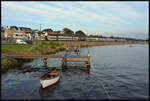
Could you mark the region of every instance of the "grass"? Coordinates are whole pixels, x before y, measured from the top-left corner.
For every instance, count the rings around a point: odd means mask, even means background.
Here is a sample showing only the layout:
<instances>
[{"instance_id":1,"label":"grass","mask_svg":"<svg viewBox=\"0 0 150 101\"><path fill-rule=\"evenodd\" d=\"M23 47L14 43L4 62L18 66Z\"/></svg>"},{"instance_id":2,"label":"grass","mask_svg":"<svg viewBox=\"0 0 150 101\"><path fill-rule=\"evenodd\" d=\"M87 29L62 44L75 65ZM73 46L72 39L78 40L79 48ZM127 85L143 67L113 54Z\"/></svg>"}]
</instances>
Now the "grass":
<instances>
[{"instance_id":1,"label":"grass","mask_svg":"<svg viewBox=\"0 0 150 101\"><path fill-rule=\"evenodd\" d=\"M25 44L19 45L21 44L12 44L6 45L2 44L1 46L2 58L5 58L5 56L13 54L24 54L24 53L28 54L31 53L29 54L36 52L34 51L39 51L41 55L42 54L53 54L60 51L65 50L64 44L62 42L61 44L57 42L51 41L39 41L38 45L33 45ZM29 59L24 60L11 59L7 59L5 60L1 60L2 66L1 64L1 69L2 73L7 71L10 68L18 67L22 65L24 62L29 61L31 60Z\"/></svg>"},{"instance_id":2,"label":"grass","mask_svg":"<svg viewBox=\"0 0 150 101\"><path fill-rule=\"evenodd\" d=\"M62 44L56 42L50 41L46 42L48 41L40 41L38 45L34 45L24 44L18 45L20 44L6 45L2 44L2 49L1 47L2 53L12 53L25 52L38 51L44 49L42 50L49 49L56 49L58 47L62 46Z\"/></svg>"},{"instance_id":3,"label":"grass","mask_svg":"<svg viewBox=\"0 0 150 101\"><path fill-rule=\"evenodd\" d=\"M32 49L32 45L27 45L29 44L23 45L16 44L12 45L2 45L2 53L13 52L27 51L34 51L34 49Z\"/></svg>"}]
</instances>

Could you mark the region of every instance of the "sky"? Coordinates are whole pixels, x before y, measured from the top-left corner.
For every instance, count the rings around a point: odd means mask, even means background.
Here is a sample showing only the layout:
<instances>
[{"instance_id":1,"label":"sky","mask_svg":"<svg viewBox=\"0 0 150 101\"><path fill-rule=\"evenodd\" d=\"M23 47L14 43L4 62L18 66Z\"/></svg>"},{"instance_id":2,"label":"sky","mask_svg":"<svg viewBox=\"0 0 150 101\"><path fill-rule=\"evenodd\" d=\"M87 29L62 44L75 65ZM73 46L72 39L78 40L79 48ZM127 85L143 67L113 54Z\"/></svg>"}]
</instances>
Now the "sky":
<instances>
[{"instance_id":1,"label":"sky","mask_svg":"<svg viewBox=\"0 0 150 101\"><path fill-rule=\"evenodd\" d=\"M137 1L125 2L119 1L121 2L115 1L104 2L98 1L93 2L91 1L58 1L49 2L47 1L20 1L22 2L16 1L2 1L1 12L1 17L2 25L12 26L14 25L20 27L28 27L34 29L40 29L40 23L41 25L41 29L51 28L53 31L61 30L64 28L68 28L74 31L82 30L84 32L89 35L100 35L109 36L124 37L128 37L142 39L147 39L149 36L149 6L147 1Z\"/></svg>"}]
</instances>

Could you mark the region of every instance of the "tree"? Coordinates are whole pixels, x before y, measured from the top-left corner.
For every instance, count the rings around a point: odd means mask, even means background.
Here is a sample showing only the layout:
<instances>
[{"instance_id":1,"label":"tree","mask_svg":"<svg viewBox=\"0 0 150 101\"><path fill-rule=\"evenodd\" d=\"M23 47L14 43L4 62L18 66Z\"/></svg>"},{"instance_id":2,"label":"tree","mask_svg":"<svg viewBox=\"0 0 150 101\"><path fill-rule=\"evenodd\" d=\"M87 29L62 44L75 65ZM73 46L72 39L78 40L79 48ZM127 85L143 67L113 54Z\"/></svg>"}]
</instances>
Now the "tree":
<instances>
[{"instance_id":1,"label":"tree","mask_svg":"<svg viewBox=\"0 0 150 101\"><path fill-rule=\"evenodd\" d=\"M64 28L63 30L64 34L71 35L75 34L74 33L71 29L67 28Z\"/></svg>"},{"instance_id":2,"label":"tree","mask_svg":"<svg viewBox=\"0 0 150 101\"><path fill-rule=\"evenodd\" d=\"M114 36L112 35L111 34L110 38L114 39Z\"/></svg>"},{"instance_id":3,"label":"tree","mask_svg":"<svg viewBox=\"0 0 150 101\"><path fill-rule=\"evenodd\" d=\"M42 33L42 31L39 31L38 34L40 37Z\"/></svg>"},{"instance_id":4,"label":"tree","mask_svg":"<svg viewBox=\"0 0 150 101\"><path fill-rule=\"evenodd\" d=\"M84 32L80 30L75 32L75 36L86 36Z\"/></svg>"}]
</instances>

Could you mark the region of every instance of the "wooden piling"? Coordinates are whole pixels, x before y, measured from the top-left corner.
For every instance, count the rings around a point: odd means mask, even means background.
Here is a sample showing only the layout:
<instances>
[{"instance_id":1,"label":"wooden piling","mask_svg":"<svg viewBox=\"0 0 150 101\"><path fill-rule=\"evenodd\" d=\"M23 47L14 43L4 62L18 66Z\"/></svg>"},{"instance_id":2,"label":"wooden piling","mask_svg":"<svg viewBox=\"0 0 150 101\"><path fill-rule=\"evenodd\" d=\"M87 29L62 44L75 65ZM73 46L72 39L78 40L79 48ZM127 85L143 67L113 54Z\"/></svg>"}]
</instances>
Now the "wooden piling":
<instances>
[{"instance_id":1,"label":"wooden piling","mask_svg":"<svg viewBox=\"0 0 150 101\"><path fill-rule=\"evenodd\" d=\"M47 68L47 58L45 57L42 59L44 63L45 68L46 66Z\"/></svg>"},{"instance_id":2,"label":"wooden piling","mask_svg":"<svg viewBox=\"0 0 150 101\"><path fill-rule=\"evenodd\" d=\"M63 54L62 59L62 69L65 69L67 66L66 59Z\"/></svg>"},{"instance_id":3,"label":"wooden piling","mask_svg":"<svg viewBox=\"0 0 150 101\"><path fill-rule=\"evenodd\" d=\"M87 67L90 68L90 53L88 51L88 63Z\"/></svg>"}]
</instances>

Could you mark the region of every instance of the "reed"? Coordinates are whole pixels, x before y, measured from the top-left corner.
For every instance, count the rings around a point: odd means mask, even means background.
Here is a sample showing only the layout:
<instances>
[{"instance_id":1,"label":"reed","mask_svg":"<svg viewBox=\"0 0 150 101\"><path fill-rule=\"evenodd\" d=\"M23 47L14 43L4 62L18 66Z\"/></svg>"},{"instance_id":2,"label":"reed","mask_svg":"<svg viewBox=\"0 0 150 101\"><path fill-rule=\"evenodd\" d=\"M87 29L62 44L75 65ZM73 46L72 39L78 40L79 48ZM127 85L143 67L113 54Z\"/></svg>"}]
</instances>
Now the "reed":
<instances>
[{"instance_id":1,"label":"reed","mask_svg":"<svg viewBox=\"0 0 150 101\"><path fill-rule=\"evenodd\" d=\"M4 72L8 71L9 68L16 68L20 66L25 62L33 61L30 59L18 59L20 60L16 59L4 59L6 60L1 60L2 65L1 63L1 70L3 74Z\"/></svg>"}]
</instances>

